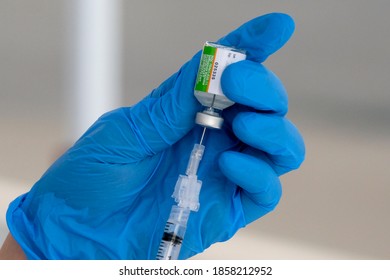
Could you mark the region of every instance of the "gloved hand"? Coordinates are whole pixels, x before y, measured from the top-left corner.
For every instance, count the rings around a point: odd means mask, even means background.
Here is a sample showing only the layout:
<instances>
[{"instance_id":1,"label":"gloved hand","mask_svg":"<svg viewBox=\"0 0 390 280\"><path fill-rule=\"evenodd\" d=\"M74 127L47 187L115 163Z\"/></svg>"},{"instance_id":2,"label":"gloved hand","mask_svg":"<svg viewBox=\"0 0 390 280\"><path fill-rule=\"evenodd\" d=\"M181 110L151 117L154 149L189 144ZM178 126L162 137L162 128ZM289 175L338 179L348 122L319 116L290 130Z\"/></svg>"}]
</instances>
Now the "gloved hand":
<instances>
[{"instance_id":1,"label":"gloved hand","mask_svg":"<svg viewBox=\"0 0 390 280\"><path fill-rule=\"evenodd\" d=\"M155 259L165 224L174 201L171 197L178 175L184 173L193 144L199 141L202 129L194 124L195 114L202 109L193 94L193 90L200 57L199 52L176 73L135 106L112 111L100 117L75 144L53 164L29 192L12 202L7 213L8 226L12 234L30 259ZM269 14L250 21L221 39L218 43L247 50L248 60L233 64L224 71L222 78L222 87L225 94L237 103L224 111L225 124L222 130L208 130L205 141L206 150L197 175L203 182L200 198L200 211L191 214L181 252L180 258L187 258L201 252L215 242L224 241L232 237L238 229L268 213L278 204L282 190L278 176L299 167L304 157L304 144L299 132L291 122L284 117L287 111L287 96L284 88L278 78L261 64L267 57L283 46L293 33L294 23L289 16L282 14Z\"/></svg>"}]
</instances>

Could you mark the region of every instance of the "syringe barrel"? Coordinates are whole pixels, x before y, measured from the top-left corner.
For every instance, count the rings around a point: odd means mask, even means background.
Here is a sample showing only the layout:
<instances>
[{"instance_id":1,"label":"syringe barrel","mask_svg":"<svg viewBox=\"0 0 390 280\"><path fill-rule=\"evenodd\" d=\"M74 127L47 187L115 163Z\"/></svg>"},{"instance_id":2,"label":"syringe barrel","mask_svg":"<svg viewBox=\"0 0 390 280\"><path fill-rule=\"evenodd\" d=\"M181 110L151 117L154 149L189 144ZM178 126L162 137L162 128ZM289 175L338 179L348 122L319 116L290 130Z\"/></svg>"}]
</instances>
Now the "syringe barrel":
<instances>
[{"instance_id":1,"label":"syringe barrel","mask_svg":"<svg viewBox=\"0 0 390 280\"><path fill-rule=\"evenodd\" d=\"M164 233L158 250L157 257L158 260L174 260L178 259L182 243L185 233L190 212L189 209L179 207L174 205L171 210L170 216L165 226Z\"/></svg>"},{"instance_id":2,"label":"syringe barrel","mask_svg":"<svg viewBox=\"0 0 390 280\"><path fill-rule=\"evenodd\" d=\"M191 211L187 208L183 208L176 205L173 205L171 209L170 215L168 221L169 222L174 224L178 224L183 227L186 227L189 217Z\"/></svg>"}]
</instances>

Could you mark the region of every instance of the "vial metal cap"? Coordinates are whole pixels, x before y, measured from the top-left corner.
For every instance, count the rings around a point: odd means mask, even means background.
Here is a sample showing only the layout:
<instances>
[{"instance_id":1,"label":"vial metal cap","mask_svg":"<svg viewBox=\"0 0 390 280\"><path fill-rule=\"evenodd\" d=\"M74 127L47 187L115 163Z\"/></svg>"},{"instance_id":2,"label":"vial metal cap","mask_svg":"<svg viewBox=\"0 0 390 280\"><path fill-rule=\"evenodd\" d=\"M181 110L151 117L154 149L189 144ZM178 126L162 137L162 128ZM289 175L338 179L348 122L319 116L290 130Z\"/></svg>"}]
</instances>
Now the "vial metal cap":
<instances>
[{"instance_id":1,"label":"vial metal cap","mask_svg":"<svg viewBox=\"0 0 390 280\"><path fill-rule=\"evenodd\" d=\"M221 118L219 114L210 114L206 109L205 111L196 113L196 117L195 122L199 125L200 125L204 127L216 129L221 129L224 121L222 117Z\"/></svg>"}]
</instances>

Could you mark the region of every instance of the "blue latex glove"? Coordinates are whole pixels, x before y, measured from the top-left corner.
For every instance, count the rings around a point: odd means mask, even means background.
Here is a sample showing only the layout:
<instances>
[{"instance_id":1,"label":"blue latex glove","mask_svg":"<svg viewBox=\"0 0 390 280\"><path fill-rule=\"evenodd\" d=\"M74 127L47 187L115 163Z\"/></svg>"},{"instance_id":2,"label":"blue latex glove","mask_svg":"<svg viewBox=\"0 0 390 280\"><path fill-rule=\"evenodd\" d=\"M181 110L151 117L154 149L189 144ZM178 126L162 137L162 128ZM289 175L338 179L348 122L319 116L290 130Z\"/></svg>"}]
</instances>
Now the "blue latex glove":
<instances>
[{"instance_id":1,"label":"blue latex glove","mask_svg":"<svg viewBox=\"0 0 390 280\"><path fill-rule=\"evenodd\" d=\"M193 144L199 141L202 128L194 125L195 114L202 109L192 93L200 57L199 52L176 73L135 106L116 110L103 115L71 148L54 163L28 193L12 202L7 213L8 226L12 234L30 259L155 259L165 224L174 201L171 197L178 175L184 173ZM206 149L198 174L203 183L200 198L200 211L191 214L180 257L187 258L201 252L215 242L224 241L232 237L238 229L268 213L277 205L282 193L279 176L299 166L304 159L304 143L298 131L285 117L287 110L287 96L284 88L278 78L260 63L283 46L293 33L294 23L289 16L282 14L269 14L250 21L220 40L219 43L247 50L249 59L232 65L225 70L222 79L222 87L227 96L237 103L224 111L225 125L222 130L209 131L204 142Z\"/></svg>"}]
</instances>

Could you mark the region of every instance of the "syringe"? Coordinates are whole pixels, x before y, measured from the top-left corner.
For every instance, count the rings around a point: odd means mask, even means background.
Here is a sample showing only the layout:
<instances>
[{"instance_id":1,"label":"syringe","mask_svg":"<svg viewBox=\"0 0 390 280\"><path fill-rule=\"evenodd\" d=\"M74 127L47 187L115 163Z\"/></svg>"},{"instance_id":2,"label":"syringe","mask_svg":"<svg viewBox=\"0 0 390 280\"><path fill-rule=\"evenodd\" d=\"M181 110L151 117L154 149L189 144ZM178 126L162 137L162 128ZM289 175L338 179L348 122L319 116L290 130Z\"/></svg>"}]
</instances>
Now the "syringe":
<instances>
[{"instance_id":1,"label":"syringe","mask_svg":"<svg viewBox=\"0 0 390 280\"><path fill-rule=\"evenodd\" d=\"M172 207L157 254L157 260L169 260L178 259L191 210L197 212L199 208L199 195L202 183L197 177L197 171L205 149L202 143L204 139L206 128L215 129L221 129L224 121L220 114L222 110L234 104L234 102L230 100L223 94L220 83L222 73L227 66L231 64L246 59L245 51L224 46L209 42L206 42L204 46L194 90L194 94L197 99L205 108L203 111L196 114L195 123L204 127L200 142L194 145L187 167L186 175L180 175L176 183L173 195L177 204Z\"/></svg>"},{"instance_id":2,"label":"syringe","mask_svg":"<svg viewBox=\"0 0 390 280\"><path fill-rule=\"evenodd\" d=\"M197 171L204 152L205 147L202 144L206 129L204 127L200 143L194 145L186 170L186 175L180 175L176 183L174 192L172 196L177 204L172 207L169 218L166 224L161 242L158 251L156 259L161 260L173 260L178 259L187 224L191 211L198 211L199 207L199 195L202 183L197 177Z\"/></svg>"}]
</instances>

